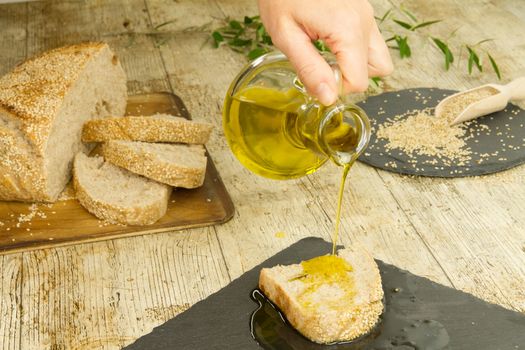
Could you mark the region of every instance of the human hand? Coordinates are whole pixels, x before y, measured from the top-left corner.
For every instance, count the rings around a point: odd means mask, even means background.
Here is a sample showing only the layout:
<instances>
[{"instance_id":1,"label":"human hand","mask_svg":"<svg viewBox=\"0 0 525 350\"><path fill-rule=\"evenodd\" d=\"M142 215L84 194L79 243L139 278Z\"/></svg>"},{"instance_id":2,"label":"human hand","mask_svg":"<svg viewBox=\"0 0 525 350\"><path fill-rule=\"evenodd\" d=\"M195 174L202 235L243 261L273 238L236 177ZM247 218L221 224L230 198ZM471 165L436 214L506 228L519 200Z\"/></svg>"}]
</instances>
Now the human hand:
<instances>
[{"instance_id":1,"label":"human hand","mask_svg":"<svg viewBox=\"0 0 525 350\"><path fill-rule=\"evenodd\" d=\"M258 0L260 16L275 46L281 50L288 58L308 92L326 106L335 102L338 96L338 88L332 70L313 45L312 41L322 39L336 57L343 76L343 84L344 92L365 91L368 85L368 77L383 76L390 74L393 68L389 52L376 24L373 13L373 9L367 0L333 0L329 1L311 0Z\"/></svg>"}]
</instances>

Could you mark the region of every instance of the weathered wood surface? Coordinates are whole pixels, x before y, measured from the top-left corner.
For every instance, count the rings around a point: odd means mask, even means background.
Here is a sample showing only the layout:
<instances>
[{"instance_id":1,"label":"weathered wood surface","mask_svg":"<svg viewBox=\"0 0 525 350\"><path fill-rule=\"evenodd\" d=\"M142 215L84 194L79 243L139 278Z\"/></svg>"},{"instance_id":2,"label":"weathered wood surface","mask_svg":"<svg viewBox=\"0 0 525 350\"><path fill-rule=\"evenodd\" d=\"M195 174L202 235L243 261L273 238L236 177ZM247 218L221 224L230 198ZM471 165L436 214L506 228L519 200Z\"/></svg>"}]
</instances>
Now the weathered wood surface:
<instances>
[{"instance_id":1,"label":"weathered wood surface","mask_svg":"<svg viewBox=\"0 0 525 350\"><path fill-rule=\"evenodd\" d=\"M129 92L173 91L182 97L191 113L215 124L218 128L208 147L236 206L236 217L224 225L0 256L0 349L117 349L129 343L190 305L216 291L247 270L297 240L312 235L330 239L340 169L328 164L316 174L296 181L276 182L252 175L237 162L228 149L221 130L221 105L227 86L244 63L244 58L224 48L214 49L206 42L209 27L225 16L237 17L257 12L255 1L215 0L130 0L48 1L0 5L0 73L4 73L22 59L46 49L84 40L105 40L117 51L129 76ZM350 174L341 229L342 243L361 242L378 258L431 279L525 313L525 167L483 178L447 180L403 177L358 164ZM473 43L486 38L495 38L487 46L498 61L505 81L521 76L525 70L525 39L521 34L525 28L525 6L512 0L446 1L433 2L410 0L403 4L422 19L446 19L430 29L444 38L454 29L459 28L451 42ZM413 58L401 61L393 51L397 71L384 82L388 89L422 86L461 89L496 80L494 73L467 75L464 61L444 73L442 58L428 41L422 38L413 42ZM392 5L388 0L374 0L375 11L381 15ZM284 238L277 238L275 232L286 232Z\"/></svg>"}]
</instances>

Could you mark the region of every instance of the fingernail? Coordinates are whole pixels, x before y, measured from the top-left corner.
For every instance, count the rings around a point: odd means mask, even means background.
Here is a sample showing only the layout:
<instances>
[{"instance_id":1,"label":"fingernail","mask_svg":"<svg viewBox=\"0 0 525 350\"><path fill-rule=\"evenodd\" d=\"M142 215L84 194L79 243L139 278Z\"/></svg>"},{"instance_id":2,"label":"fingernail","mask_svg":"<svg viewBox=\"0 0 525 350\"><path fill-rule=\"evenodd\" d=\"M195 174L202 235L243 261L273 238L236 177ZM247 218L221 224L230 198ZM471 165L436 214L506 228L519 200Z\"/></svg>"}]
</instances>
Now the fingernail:
<instances>
[{"instance_id":1,"label":"fingernail","mask_svg":"<svg viewBox=\"0 0 525 350\"><path fill-rule=\"evenodd\" d=\"M316 93L316 95L318 99L322 104L326 106L330 105L335 102L336 98L336 96L334 92L329 86L329 85L325 83L321 83L317 88Z\"/></svg>"}]
</instances>

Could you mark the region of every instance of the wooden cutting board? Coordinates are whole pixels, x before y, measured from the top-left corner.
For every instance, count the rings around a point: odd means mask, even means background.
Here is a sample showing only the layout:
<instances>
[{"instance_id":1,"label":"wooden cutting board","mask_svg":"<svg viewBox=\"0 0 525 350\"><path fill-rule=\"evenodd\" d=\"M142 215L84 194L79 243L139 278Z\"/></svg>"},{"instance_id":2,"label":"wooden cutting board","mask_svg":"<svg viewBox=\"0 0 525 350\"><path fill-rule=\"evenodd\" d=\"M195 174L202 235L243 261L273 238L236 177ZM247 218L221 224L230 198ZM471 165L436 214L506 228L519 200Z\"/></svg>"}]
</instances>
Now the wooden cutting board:
<instances>
[{"instance_id":1,"label":"wooden cutting board","mask_svg":"<svg viewBox=\"0 0 525 350\"><path fill-rule=\"evenodd\" d=\"M204 183L202 187L190 190L184 189L176 189L172 193L166 215L153 225L145 226L126 226L109 224L98 219L85 210L75 199L64 200L51 204L38 204L11 202L0 202L0 254L30 250L77 243L102 240L203 226L223 223L229 220L234 214L233 204L215 167L212 160L208 155L207 169ZM153 93L128 97L127 115L151 115L157 113L166 113L191 119L187 110L179 97L169 93Z\"/></svg>"}]
</instances>

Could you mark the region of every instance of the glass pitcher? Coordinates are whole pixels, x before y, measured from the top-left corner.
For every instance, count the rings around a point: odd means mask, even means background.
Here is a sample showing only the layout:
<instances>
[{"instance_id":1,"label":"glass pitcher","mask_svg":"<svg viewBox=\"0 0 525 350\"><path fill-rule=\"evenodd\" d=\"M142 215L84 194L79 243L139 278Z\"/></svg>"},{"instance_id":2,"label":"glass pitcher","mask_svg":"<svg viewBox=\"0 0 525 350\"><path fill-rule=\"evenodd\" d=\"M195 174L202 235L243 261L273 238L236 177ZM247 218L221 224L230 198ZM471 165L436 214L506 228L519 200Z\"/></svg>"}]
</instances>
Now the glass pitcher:
<instances>
[{"instance_id":1,"label":"glass pitcher","mask_svg":"<svg viewBox=\"0 0 525 350\"><path fill-rule=\"evenodd\" d=\"M370 124L365 112L353 104L343 103L340 99L331 106L326 107L308 94L284 54L277 52L273 52L260 57L243 68L230 86L225 99L223 111L223 125L227 141L233 153L243 165L254 173L273 179L288 179L297 178L314 172L329 159L342 166L352 163L367 146L370 136ZM341 73L332 54L322 53L332 68L341 91Z\"/></svg>"}]
</instances>

